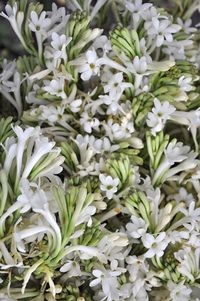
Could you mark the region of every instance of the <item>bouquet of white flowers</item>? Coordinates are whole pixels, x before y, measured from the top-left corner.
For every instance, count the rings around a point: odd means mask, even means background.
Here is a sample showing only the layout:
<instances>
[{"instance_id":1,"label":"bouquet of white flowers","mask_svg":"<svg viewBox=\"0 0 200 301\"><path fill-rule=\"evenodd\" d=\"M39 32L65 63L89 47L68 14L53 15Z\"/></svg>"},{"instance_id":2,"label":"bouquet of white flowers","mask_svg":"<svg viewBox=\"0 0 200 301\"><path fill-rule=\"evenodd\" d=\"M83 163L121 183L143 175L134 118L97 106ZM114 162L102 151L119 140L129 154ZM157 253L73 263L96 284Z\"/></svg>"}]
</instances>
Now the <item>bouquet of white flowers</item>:
<instances>
[{"instance_id":1,"label":"bouquet of white flowers","mask_svg":"<svg viewBox=\"0 0 200 301\"><path fill-rule=\"evenodd\" d=\"M66 7L59 7L53 2L51 11L44 11L42 4L26 0L9 2L0 16L9 22L21 45L21 55L14 60L0 59L0 84L1 102L7 106L6 114L2 113L0 120L0 301L55 301L198 301L200 296L200 81L200 32L191 19L200 8L200 0L174 0L169 7L157 7L150 3L144 3L140 0L66 0Z\"/></svg>"}]
</instances>

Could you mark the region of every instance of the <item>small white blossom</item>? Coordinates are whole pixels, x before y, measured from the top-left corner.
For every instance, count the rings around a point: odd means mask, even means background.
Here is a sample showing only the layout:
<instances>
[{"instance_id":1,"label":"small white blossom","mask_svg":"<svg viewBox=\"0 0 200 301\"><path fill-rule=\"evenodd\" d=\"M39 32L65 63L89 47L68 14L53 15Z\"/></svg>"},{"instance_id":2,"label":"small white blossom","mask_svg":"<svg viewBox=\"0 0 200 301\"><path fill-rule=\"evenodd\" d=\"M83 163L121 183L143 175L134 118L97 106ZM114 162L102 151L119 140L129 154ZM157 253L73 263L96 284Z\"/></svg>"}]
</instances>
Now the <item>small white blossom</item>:
<instances>
[{"instance_id":1,"label":"small white blossom","mask_svg":"<svg viewBox=\"0 0 200 301\"><path fill-rule=\"evenodd\" d=\"M157 237L155 237L151 234L148 233L146 234L142 237L142 241L144 245L148 250L144 255L147 258L151 258L155 256L160 257L162 257L167 246L169 242L165 232L161 232Z\"/></svg>"},{"instance_id":2,"label":"small white blossom","mask_svg":"<svg viewBox=\"0 0 200 301\"><path fill-rule=\"evenodd\" d=\"M182 201L186 202L187 206L188 205L192 202L194 201L194 197L193 197L192 193L188 193L186 189L183 187L181 187L178 192L179 193L174 194L169 196L169 199L172 199L176 200L177 203L180 203Z\"/></svg>"},{"instance_id":3,"label":"small white blossom","mask_svg":"<svg viewBox=\"0 0 200 301\"><path fill-rule=\"evenodd\" d=\"M81 64L81 66L79 66L79 71L81 74L81 76L82 80L86 81L90 79L93 75L98 75L99 73L100 68L99 61L96 51L93 48L92 50L88 50L85 55L85 59L83 58L84 59L80 62Z\"/></svg>"},{"instance_id":4,"label":"small white blossom","mask_svg":"<svg viewBox=\"0 0 200 301\"><path fill-rule=\"evenodd\" d=\"M90 287L93 287L98 285L99 283L102 287L103 293L107 301L118 300L120 292L119 287L119 283L117 279L117 275L118 277L121 273L121 271L104 270L106 271L96 269L91 273L97 278L90 282Z\"/></svg>"},{"instance_id":5,"label":"small white blossom","mask_svg":"<svg viewBox=\"0 0 200 301\"><path fill-rule=\"evenodd\" d=\"M183 284L183 282L178 283L178 284L171 281L169 281L168 284L167 284L170 291L170 294L171 300L176 301L187 301L191 300L190 297L192 290L190 288Z\"/></svg>"},{"instance_id":6,"label":"small white blossom","mask_svg":"<svg viewBox=\"0 0 200 301\"><path fill-rule=\"evenodd\" d=\"M54 58L57 59L62 58L65 62L67 59L66 48L69 43L71 42L71 38L67 38L66 35L63 34L59 36L58 34L54 32L52 35L52 39L51 46L55 49L54 54Z\"/></svg>"},{"instance_id":7,"label":"small white blossom","mask_svg":"<svg viewBox=\"0 0 200 301\"><path fill-rule=\"evenodd\" d=\"M165 151L166 158L169 163L169 164L173 165L176 162L180 162L186 159L187 159L188 153L190 149L190 147L185 145L185 147L182 142L177 142L177 144L175 140L172 140L168 145Z\"/></svg>"},{"instance_id":8,"label":"small white blossom","mask_svg":"<svg viewBox=\"0 0 200 301\"><path fill-rule=\"evenodd\" d=\"M107 93L109 92L109 97L114 100L115 98L115 100L120 98L123 92L126 88L132 87L132 84L130 83L123 82L123 73L121 72L113 75L112 77L104 87L104 92Z\"/></svg>"},{"instance_id":9,"label":"small white blossom","mask_svg":"<svg viewBox=\"0 0 200 301\"><path fill-rule=\"evenodd\" d=\"M133 13L137 13L144 12L152 6L152 4L148 3L143 3L145 4L141 3L144 1L140 0L136 0L133 2L131 2L127 0L125 0L126 7L129 11Z\"/></svg>"},{"instance_id":10,"label":"small white blossom","mask_svg":"<svg viewBox=\"0 0 200 301\"><path fill-rule=\"evenodd\" d=\"M31 31L36 32L45 33L47 29L50 25L51 24L51 20L48 18L46 18L46 12L44 11L41 13L39 17L38 18L38 14L34 11L32 11L30 16L30 20L29 27L31 30Z\"/></svg>"},{"instance_id":11,"label":"small white blossom","mask_svg":"<svg viewBox=\"0 0 200 301\"><path fill-rule=\"evenodd\" d=\"M66 273L64 274L68 276L67 277L71 278L72 277L82 276L82 274L79 263L75 262L77 261L68 260L60 269L61 274L62 273Z\"/></svg>"},{"instance_id":12,"label":"small white blossom","mask_svg":"<svg viewBox=\"0 0 200 301\"><path fill-rule=\"evenodd\" d=\"M75 113L79 112L81 110L82 100L80 99L76 99L71 101L69 105L72 112Z\"/></svg>"},{"instance_id":13,"label":"small white blossom","mask_svg":"<svg viewBox=\"0 0 200 301\"><path fill-rule=\"evenodd\" d=\"M54 79L50 81L45 81L45 85L47 86L43 87L43 90L47 92L52 95L54 95L58 97L61 97L63 99L67 98L66 94L64 90L64 87L65 83L64 78L57 78L59 79Z\"/></svg>"},{"instance_id":14,"label":"small white blossom","mask_svg":"<svg viewBox=\"0 0 200 301\"><path fill-rule=\"evenodd\" d=\"M185 33L190 34L194 33L198 30L196 28L191 26L192 24L192 20L191 18L186 20L185 22L180 18L178 16L177 20L177 24L181 26L182 29Z\"/></svg>"},{"instance_id":15,"label":"small white blossom","mask_svg":"<svg viewBox=\"0 0 200 301\"><path fill-rule=\"evenodd\" d=\"M117 192L117 187L119 184L119 179L117 178L114 179L110 176L105 175L100 173L99 178L101 182L101 183L100 187L101 191L105 192L106 196L108 199L112 199L113 195Z\"/></svg>"},{"instance_id":16,"label":"small white blossom","mask_svg":"<svg viewBox=\"0 0 200 301\"><path fill-rule=\"evenodd\" d=\"M179 262L180 263L177 268L180 273L185 276L193 282L194 282L195 278L199 278L200 274L199 266L200 260L200 248L196 248L195 250L192 250L191 247L187 247L183 249L182 249L175 253L175 257Z\"/></svg>"},{"instance_id":17,"label":"small white blossom","mask_svg":"<svg viewBox=\"0 0 200 301\"><path fill-rule=\"evenodd\" d=\"M114 123L112 119L108 120L108 122L107 123L103 123L103 127L105 128L106 134L110 139L112 141L124 141L130 138L131 138L133 131L134 133L134 128L133 121L130 121L126 119L128 118L124 118L124 121L122 118L122 124L116 123Z\"/></svg>"},{"instance_id":18,"label":"small white blossom","mask_svg":"<svg viewBox=\"0 0 200 301\"><path fill-rule=\"evenodd\" d=\"M179 79L178 84L180 87L182 91L187 92L188 92L194 89L192 85L191 86L192 81L192 77L187 77L181 76Z\"/></svg>"},{"instance_id":19,"label":"small white blossom","mask_svg":"<svg viewBox=\"0 0 200 301\"><path fill-rule=\"evenodd\" d=\"M126 226L127 231L130 236L137 239L141 237L146 233L147 229L147 225L145 221L141 218L139 218L135 216L131 216L131 219L132 223L128 223Z\"/></svg>"},{"instance_id":20,"label":"small white blossom","mask_svg":"<svg viewBox=\"0 0 200 301\"><path fill-rule=\"evenodd\" d=\"M169 104L169 102L165 101L162 105L158 99L155 99L154 102L154 107L151 112L148 113L147 125L152 128L151 131L154 136L156 135L156 133L161 131L164 127L166 122L169 118L172 113L175 112L175 107Z\"/></svg>"},{"instance_id":21,"label":"small white blossom","mask_svg":"<svg viewBox=\"0 0 200 301\"><path fill-rule=\"evenodd\" d=\"M126 6L126 7L132 14L132 18L135 30L136 29L137 29L139 22L142 16L142 14L146 14L145 13L152 5L153 4L147 3L142 4L142 0L135 0L134 2L126 0L125 2Z\"/></svg>"},{"instance_id":22,"label":"small white blossom","mask_svg":"<svg viewBox=\"0 0 200 301\"><path fill-rule=\"evenodd\" d=\"M41 111L41 116L40 118L45 121L48 121L49 124L52 125L57 122L59 121L59 119L63 118L64 111L64 107L46 106L43 105L39 107Z\"/></svg>"},{"instance_id":23,"label":"small white blossom","mask_svg":"<svg viewBox=\"0 0 200 301\"><path fill-rule=\"evenodd\" d=\"M81 114L80 123L83 127L85 131L85 132L90 133L91 133L93 129L98 130L98 128L100 124L99 120L97 118L89 116L88 112L84 112Z\"/></svg>"},{"instance_id":24,"label":"small white blossom","mask_svg":"<svg viewBox=\"0 0 200 301\"><path fill-rule=\"evenodd\" d=\"M167 42L172 42L173 40L173 35L171 34L178 32L181 28L179 25L175 24L171 24L171 23L168 19L160 20L154 16L151 23L147 24L147 21L145 24L145 28L150 36L152 36L156 39L156 43L155 41L157 47L161 47L166 39Z\"/></svg>"}]
</instances>

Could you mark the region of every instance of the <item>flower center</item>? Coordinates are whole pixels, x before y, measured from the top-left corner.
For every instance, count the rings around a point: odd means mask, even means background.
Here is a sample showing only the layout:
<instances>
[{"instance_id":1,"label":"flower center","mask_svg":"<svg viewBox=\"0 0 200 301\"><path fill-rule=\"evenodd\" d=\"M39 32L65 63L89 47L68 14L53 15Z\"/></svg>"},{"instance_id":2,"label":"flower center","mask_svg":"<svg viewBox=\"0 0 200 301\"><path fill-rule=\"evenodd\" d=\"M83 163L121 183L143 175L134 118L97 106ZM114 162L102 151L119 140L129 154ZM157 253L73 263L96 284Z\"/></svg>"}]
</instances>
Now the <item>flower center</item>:
<instances>
[{"instance_id":1,"label":"flower center","mask_svg":"<svg viewBox=\"0 0 200 301\"><path fill-rule=\"evenodd\" d=\"M112 185L108 185L107 188L107 190L110 190L114 187Z\"/></svg>"},{"instance_id":2,"label":"flower center","mask_svg":"<svg viewBox=\"0 0 200 301\"><path fill-rule=\"evenodd\" d=\"M95 67L95 66L92 62L90 65L91 70L92 69L96 68Z\"/></svg>"}]
</instances>

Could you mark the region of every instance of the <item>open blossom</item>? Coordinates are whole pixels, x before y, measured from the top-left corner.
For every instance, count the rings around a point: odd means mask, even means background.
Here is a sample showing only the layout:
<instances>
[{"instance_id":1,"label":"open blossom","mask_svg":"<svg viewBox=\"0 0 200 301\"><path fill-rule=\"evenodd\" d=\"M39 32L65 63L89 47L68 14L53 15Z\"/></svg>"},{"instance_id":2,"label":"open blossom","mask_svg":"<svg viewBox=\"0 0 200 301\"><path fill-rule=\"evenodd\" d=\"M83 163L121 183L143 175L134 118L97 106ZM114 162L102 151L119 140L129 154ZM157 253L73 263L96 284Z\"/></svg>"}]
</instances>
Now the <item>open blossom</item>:
<instances>
[{"instance_id":1,"label":"open blossom","mask_svg":"<svg viewBox=\"0 0 200 301\"><path fill-rule=\"evenodd\" d=\"M93 48L92 50L88 50L85 55L86 56L84 60L84 57L83 60L80 67L79 66L79 71L81 74L81 78L85 81L89 80L93 75L97 75L99 74L100 66L98 57L96 52Z\"/></svg>"},{"instance_id":2,"label":"open blossom","mask_svg":"<svg viewBox=\"0 0 200 301\"><path fill-rule=\"evenodd\" d=\"M68 261L60 268L60 272L65 273L65 275L67 275L70 279L70 277L74 277L81 276L82 274L79 263L75 261L70 260L66 260Z\"/></svg>"},{"instance_id":3,"label":"open blossom","mask_svg":"<svg viewBox=\"0 0 200 301\"><path fill-rule=\"evenodd\" d=\"M59 59L60 58L64 59L65 62L67 58L66 49L67 45L71 42L71 38L66 37L66 35L62 34L63 35L58 35L55 31L52 35L52 40L51 45L54 49L55 50L53 54L55 59Z\"/></svg>"},{"instance_id":4,"label":"open blossom","mask_svg":"<svg viewBox=\"0 0 200 301\"><path fill-rule=\"evenodd\" d=\"M109 137L111 141L121 141L131 138L131 134L134 132L134 128L133 123L132 121L125 118L126 119L122 119L122 124L116 123L114 123L112 119L108 120L106 124L105 122L103 125L104 129L105 127L106 135Z\"/></svg>"},{"instance_id":5,"label":"open blossom","mask_svg":"<svg viewBox=\"0 0 200 301\"><path fill-rule=\"evenodd\" d=\"M177 144L175 140L171 141L173 142L170 142L165 151L166 158L169 163L169 164L173 165L176 162L180 162L188 158L188 154L190 150L190 147L185 145L185 147L182 142L177 142Z\"/></svg>"},{"instance_id":6,"label":"open blossom","mask_svg":"<svg viewBox=\"0 0 200 301\"><path fill-rule=\"evenodd\" d=\"M146 249L149 250L143 255L147 258L151 258L155 256L160 257L162 257L167 246L169 242L165 232L161 232L157 237L152 236L154 235L148 233L146 234L142 237L142 241Z\"/></svg>"},{"instance_id":7,"label":"open blossom","mask_svg":"<svg viewBox=\"0 0 200 301\"><path fill-rule=\"evenodd\" d=\"M119 179L117 178L114 179L110 176L105 175L100 173L99 178L101 182L100 187L101 191L105 192L106 196L108 199L112 199L113 195L117 192L117 187L119 184Z\"/></svg>"},{"instance_id":8,"label":"open blossom","mask_svg":"<svg viewBox=\"0 0 200 301\"><path fill-rule=\"evenodd\" d=\"M167 285L170 290L170 296L172 299L170 300L177 301L187 301L191 300L190 298L192 291L188 286L184 285L184 283L182 282L178 283L178 284L171 281L169 281Z\"/></svg>"},{"instance_id":9,"label":"open blossom","mask_svg":"<svg viewBox=\"0 0 200 301\"><path fill-rule=\"evenodd\" d=\"M140 20L142 16L142 14L146 14L144 13L153 5L149 3L141 3L144 1L140 0L137 0L133 2L131 1L125 0L126 7L132 14L132 18L134 26L134 28L137 28Z\"/></svg>"},{"instance_id":10,"label":"open blossom","mask_svg":"<svg viewBox=\"0 0 200 301\"><path fill-rule=\"evenodd\" d=\"M135 14L139 13L144 12L152 6L152 4L148 3L143 3L145 4L141 3L144 1L140 0L135 0L134 3L130 1L126 0L125 0L126 8L132 13L137 13Z\"/></svg>"},{"instance_id":11,"label":"open blossom","mask_svg":"<svg viewBox=\"0 0 200 301\"><path fill-rule=\"evenodd\" d=\"M31 17L30 19L29 28L32 30L30 31L44 33L50 25L51 24L51 20L48 18L46 18L46 12L43 11L38 18L38 14L34 11L32 11L30 17Z\"/></svg>"},{"instance_id":12,"label":"open blossom","mask_svg":"<svg viewBox=\"0 0 200 301\"><path fill-rule=\"evenodd\" d=\"M157 132L159 132L163 129L166 122L169 118L172 113L175 112L175 107L169 104L170 103L166 101L162 104L158 99L155 99L154 102L154 107L151 112L148 113L147 125L152 128L151 131L154 136L155 136Z\"/></svg>"},{"instance_id":13,"label":"open blossom","mask_svg":"<svg viewBox=\"0 0 200 301\"><path fill-rule=\"evenodd\" d=\"M67 97L65 92L64 89L64 85L65 83L64 78L57 78L59 79L54 79L49 82L50 81L46 81L45 84L47 85L43 88L44 90L45 91L52 95L54 95L58 97L62 97L60 98L65 99Z\"/></svg>"},{"instance_id":14,"label":"open blossom","mask_svg":"<svg viewBox=\"0 0 200 301\"><path fill-rule=\"evenodd\" d=\"M114 100L115 98L115 100L120 98L123 92L126 88L132 87L132 84L123 81L123 73L121 72L113 75L112 77L104 87L104 92L107 93L109 92L109 97Z\"/></svg>"},{"instance_id":15,"label":"open blossom","mask_svg":"<svg viewBox=\"0 0 200 301\"><path fill-rule=\"evenodd\" d=\"M198 28L192 27L192 19L190 18L185 21L185 22L180 18L178 16L177 20L177 24L181 26L181 27L184 31L185 33L190 34L194 33L198 30L196 29Z\"/></svg>"},{"instance_id":16,"label":"open blossom","mask_svg":"<svg viewBox=\"0 0 200 301\"><path fill-rule=\"evenodd\" d=\"M148 34L156 39L156 46L158 47L162 46L165 40L168 42L172 42L173 40L173 33L174 33L178 32L181 28L182 27L176 24L171 24L171 22L169 20L165 19L159 20L158 18L154 17L153 17L151 23L145 23L145 29L147 29Z\"/></svg>"},{"instance_id":17,"label":"open blossom","mask_svg":"<svg viewBox=\"0 0 200 301\"><path fill-rule=\"evenodd\" d=\"M100 121L96 118L92 116L89 116L88 112L84 112L81 114L80 123L83 127L85 131L85 132L90 133L91 133L93 129L94 129L98 130L99 124L100 126Z\"/></svg>"},{"instance_id":18,"label":"open blossom","mask_svg":"<svg viewBox=\"0 0 200 301\"><path fill-rule=\"evenodd\" d=\"M191 86L192 80L192 78L190 77L181 76L179 79L178 83L182 91L188 92L194 89L192 85Z\"/></svg>"},{"instance_id":19,"label":"open blossom","mask_svg":"<svg viewBox=\"0 0 200 301\"><path fill-rule=\"evenodd\" d=\"M106 270L104 271L96 269L91 273L97 278L90 282L90 287L93 287L99 284L102 286L102 289L107 301L118 300L119 294L120 292L119 287L119 283L117 279L117 275L118 276L122 273L119 269L119 271Z\"/></svg>"},{"instance_id":20,"label":"open blossom","mask_svg":"<svg viewBox=\"0 0 200 301\"><path fill-rule=\"evenodd\" d=\"M137 239L141 237L146 233L147 229L147 225L145 221L141 218L139 218L135 216L131 216L131 220L132 222L127 224L126 227L128 234L132 237Z\"/></svg>"},{"instance_id":21,"label":"open blossom","mask_svg":"<svg viewBox=\"0 0 200 301\"><path fill-rule=\"evenodd\" d=\"M41 105L40 108L39 106L41 112L41 116L40 118L45 121L47 121L52 125L61 119L61 115L63 118L64 111L64 107L62 107L48 106Z\"/></svg>"}]
</instances>

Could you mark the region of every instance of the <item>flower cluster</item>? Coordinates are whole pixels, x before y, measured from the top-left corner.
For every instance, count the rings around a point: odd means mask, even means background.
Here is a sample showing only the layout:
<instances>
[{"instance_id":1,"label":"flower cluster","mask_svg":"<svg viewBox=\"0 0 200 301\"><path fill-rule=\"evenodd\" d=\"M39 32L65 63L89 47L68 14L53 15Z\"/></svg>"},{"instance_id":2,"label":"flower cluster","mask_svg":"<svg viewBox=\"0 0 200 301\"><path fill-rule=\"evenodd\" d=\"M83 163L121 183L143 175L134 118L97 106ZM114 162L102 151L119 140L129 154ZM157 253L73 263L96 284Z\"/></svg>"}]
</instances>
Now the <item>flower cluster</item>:
<instances>
[{"instance_id":1,"label":"flower cluster","mask_svg":"<svg viewBox=\"0 0 200 301\"><path fill-rule=\"evenodd\" d=\"M140 0L87 1L73 0L66 1L67 7L59 7L53 2L51 11L44 11L41 4L30 1L18 1L5 5L5 12L0 13L10 24L24 50L24 54L11 61L5 59L0 61L0 91L2 100L8 104L7 116L1 116L0 123L0 301L53 301L57 300L82 301L198 301L200 294L200 125L200 31L192 22L192 16L200 7L199 0L172 1L172 10L157 7L152 3L144 3Z\"/></svg>"}]
</instances>

